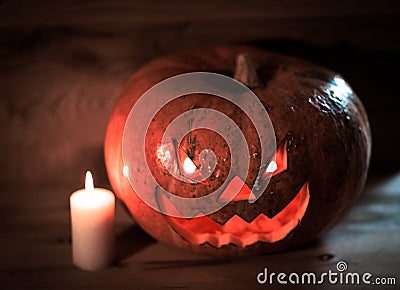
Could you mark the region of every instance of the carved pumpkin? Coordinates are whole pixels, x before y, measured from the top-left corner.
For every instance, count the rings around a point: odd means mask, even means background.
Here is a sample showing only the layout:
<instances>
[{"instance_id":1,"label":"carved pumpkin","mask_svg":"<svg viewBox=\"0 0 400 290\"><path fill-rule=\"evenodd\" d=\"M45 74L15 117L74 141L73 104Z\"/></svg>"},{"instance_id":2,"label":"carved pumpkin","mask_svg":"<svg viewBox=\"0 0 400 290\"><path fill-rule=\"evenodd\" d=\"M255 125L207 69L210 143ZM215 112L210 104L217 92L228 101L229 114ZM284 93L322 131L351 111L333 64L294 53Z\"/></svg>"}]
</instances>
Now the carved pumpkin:
<instances>
[{"instance_id":1,"label":"carved pumpkin","mask_svg":"<svg viewBox=\"0 0 400 290\"><path fill-rule=\"evenodd\" d=\"M105 140L105 158L110 181L118 196L141 227L151 235L162 242L199 253L220 256L275 252L305 243L317 237L332 226L345 214L358 198L365 182L369 163L371 140L368 120L362 104L341 76L329 70L303 60L246 46L225 46L202 51L186 52L154 60L136 73L130 80L111 117ZM174 204L161 193L166 190L178 196L193 197L205 196L215 189L223 187L216 202L229 200L226 206L215 212L190 218L162 214L144 202L133 189L126 175L122 153L123 134L128 117L133 106L146 91L159 82L176 75L199 71L215 72L233 77L252 89L267 111L275 132L276 144L273 155L266 164L260 157L260 138L253 124L240 108L222 98L205 94L193 94L180 97L165 105L154 117L150 123L145 138L145 154L148 167L159 185L151 193L161 207L174 211ZM181 173L196 182L188 183L169 175L160 144L168 125L178 116L195 108L209 108L223 113L236 123L245 137L248 147L250 159L248 174L244 180L236 176L227 181L231 155L228 144L223 137L207 129L192 129L173 150ZM205 174L201 172L201 152L210 149L215 154L216 162L215 167L206 178L195 180ZM270 181L265 190L254 202L248 202L254 198L253 190L261 168ZM132 163L129 170L140 179L142 171ZM239 192L232 200L231 191Z\"/></svg>"}]
</instances>

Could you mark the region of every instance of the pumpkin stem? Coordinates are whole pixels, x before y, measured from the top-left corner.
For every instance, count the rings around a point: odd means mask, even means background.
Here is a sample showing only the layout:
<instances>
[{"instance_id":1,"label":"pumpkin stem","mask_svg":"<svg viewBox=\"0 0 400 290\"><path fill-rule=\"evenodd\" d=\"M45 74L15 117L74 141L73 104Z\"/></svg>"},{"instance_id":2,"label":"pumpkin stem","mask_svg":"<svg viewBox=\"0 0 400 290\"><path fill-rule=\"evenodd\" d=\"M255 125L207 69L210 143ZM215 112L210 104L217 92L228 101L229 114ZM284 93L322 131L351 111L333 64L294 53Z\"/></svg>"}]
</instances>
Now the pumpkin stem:
<instances>
[{"instance_id":1,"label":"pumpkin stem","mask_svg":"<svg viewBox=\"0 0 400 290\"><path fill-rule=\"evenodd\" d=\"M255 68L252 63L250 57L245 53L241 53L237 55L235 65L234 79L240 82L245 85L251 89L257 88L262 86L262 84L259 78Z\"/></svg>"}]
</instances>

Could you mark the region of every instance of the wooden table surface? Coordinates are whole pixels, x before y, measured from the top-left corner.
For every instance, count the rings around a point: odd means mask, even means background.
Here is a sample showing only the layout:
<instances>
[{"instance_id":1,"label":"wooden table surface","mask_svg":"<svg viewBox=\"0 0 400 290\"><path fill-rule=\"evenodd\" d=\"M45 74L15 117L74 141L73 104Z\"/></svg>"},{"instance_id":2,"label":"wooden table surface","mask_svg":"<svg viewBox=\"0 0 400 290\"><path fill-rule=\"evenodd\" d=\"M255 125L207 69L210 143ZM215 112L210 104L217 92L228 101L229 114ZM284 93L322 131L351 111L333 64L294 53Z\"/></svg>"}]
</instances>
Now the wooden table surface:
<instances>
[{"instance_id":1,"label":"wooden table surface","mask_svg":"<svg viewBox=\"0 0 400 290\"><path fill-rule=\"evenodd\" d=\"M68 196L73 189L49 188L33 189L24 191L13 189L2 192L0 196L1 211L0 238L0 289L26 289L37 288L60 289L231 289L273 288L270 285L258 285L256 275L266 267L272 272L300 273L313 271L318 274L329 270L336 271L336 264L340 261L345 261L348 266L347 272L370 272L376 277L395 277L398 289L400 282L400 175L390 177L370 178L366 189L361 199L346 218L320 239L304 247L281 253L248 258L226 260L200 256L164 245L154 240L137 227L121 206L117 205L117 248L118 258L115 266L99 272L85 272L74 267L71 260L70 227L68 201ZM387 286L345 285L349 289L396 289L396 286ZM329 289L341 286L325 283L321 285L306 285L299 288Z\"/></svg>"}]
</instances>

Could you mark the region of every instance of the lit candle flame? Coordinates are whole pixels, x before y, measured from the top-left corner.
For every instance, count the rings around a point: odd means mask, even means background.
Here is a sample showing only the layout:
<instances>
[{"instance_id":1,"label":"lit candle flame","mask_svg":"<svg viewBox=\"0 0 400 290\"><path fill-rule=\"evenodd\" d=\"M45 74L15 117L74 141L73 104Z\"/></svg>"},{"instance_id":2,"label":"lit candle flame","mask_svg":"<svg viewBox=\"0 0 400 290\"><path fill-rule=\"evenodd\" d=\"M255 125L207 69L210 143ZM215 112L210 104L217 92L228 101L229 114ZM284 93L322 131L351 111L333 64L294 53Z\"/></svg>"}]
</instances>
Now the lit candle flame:
<instances>
[{"instance_id":1,"label":"lit candle flame","mask_svg":"<svg viewBox=\"0 0 400 290\"><path fill-rule=\"evenodd\" d=\"M94 190L94 186L93 179L92 175L90 171L88 171L86 172L85 183L85 190L91 192L95 191Z\"/></svg>"},{"instance_id":2,"label":"lit candle flame","mask_svg":"<svg viewBox=\"0 0 400 290\"><path fill-rule=\"evenodd\" d=\"M186 157L183 164L183 168L186 173L190 174L194 173L196 169L196 165L193 162L189 157Z\"/></svg>"}]
</instances>

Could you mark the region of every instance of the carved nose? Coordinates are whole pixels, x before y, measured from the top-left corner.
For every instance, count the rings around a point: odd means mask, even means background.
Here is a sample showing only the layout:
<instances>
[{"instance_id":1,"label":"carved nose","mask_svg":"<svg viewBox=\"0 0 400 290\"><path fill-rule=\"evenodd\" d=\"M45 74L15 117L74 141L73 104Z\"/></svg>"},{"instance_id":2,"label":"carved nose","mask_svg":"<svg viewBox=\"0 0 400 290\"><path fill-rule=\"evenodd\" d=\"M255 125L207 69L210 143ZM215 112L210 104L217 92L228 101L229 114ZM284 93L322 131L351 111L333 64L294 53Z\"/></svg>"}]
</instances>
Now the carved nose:
<instances>
[{"instance_id":1,"label":"carved nose","mask_svg":"<svg viewBox=\"0 0 400 290\"><path fill-rule=\"evenodd\" d=\"M254 194L251 190L240 177L236 176L235 176L228 185L219 197L218 200L220 202L226 202L230 200L233 201L251 200L255 200L256 198ZM238 195L234 196L236 192L237 194Z\"/></svg>"}]
</instances>

